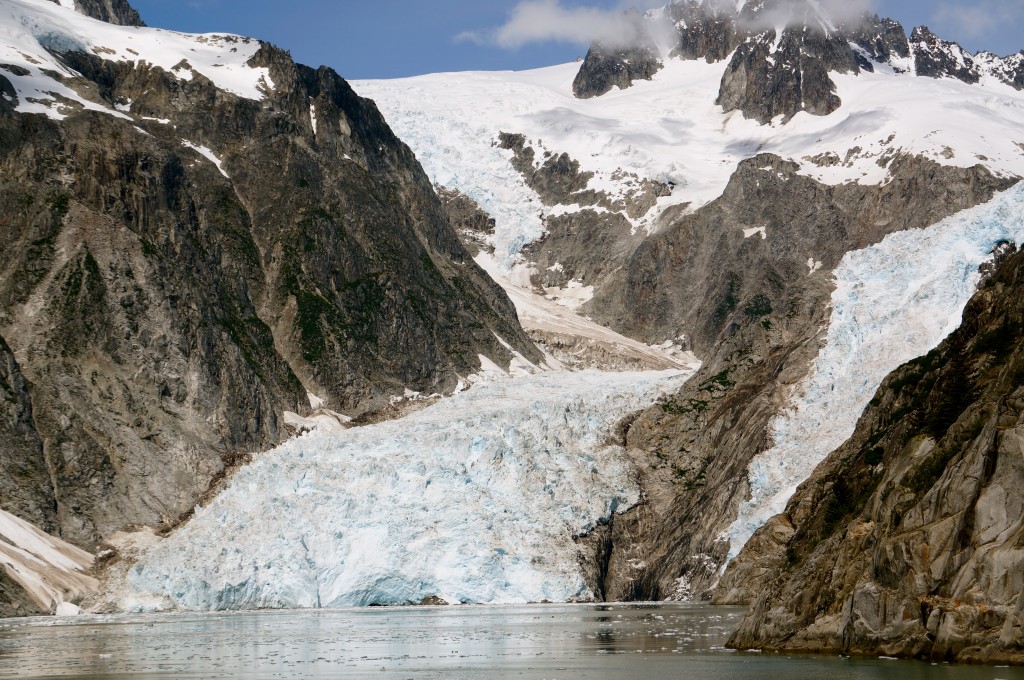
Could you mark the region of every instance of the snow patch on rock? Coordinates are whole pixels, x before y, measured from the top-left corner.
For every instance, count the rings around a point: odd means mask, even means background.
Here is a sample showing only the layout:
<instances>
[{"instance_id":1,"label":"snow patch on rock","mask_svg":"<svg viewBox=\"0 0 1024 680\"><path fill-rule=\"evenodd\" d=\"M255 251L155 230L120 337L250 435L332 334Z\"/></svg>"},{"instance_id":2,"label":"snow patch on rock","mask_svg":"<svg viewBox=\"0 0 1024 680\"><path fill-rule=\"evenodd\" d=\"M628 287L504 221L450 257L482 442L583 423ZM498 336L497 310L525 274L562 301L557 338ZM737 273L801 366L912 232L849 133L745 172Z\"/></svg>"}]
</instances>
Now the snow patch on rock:
<instances>
[{"instance_id":1,"label":"snow patch on rock","mask_svg":"<svg viewBox=\"0 0 1024 680\"><path fill-rule=\"evenodd\" d=\"M156 66L185 80L191 80L194 73L200 73L220 89L246 98L260 100L274 87L268 69L250 67L248 63L260 48L259 41L234 35L216 34L193 35L158 29L114 25L85 16L68 7L45 0L0 0L0 63L15 67L2 70L15 89L19 100L17 110L26 113L41 113L57 120L63 119L77 106L125 118L130 117L103 103L88 100L61 82L59 78L73 78L79 75L64 65L54 53L78 51L92 54L106 60Z\"/></svg>"}]
</instances>

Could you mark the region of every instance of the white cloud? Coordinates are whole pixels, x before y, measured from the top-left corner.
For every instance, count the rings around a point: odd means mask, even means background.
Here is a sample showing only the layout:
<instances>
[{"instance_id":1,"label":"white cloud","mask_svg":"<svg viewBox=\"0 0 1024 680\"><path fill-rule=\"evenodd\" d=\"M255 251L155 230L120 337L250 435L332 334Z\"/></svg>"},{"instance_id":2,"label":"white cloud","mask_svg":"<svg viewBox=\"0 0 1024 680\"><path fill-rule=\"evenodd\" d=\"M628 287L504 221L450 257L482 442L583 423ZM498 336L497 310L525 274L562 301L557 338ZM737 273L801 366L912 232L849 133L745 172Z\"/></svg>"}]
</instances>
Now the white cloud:
<instances>
[{"instance_id":1,"label":"white cloud","mask_svg":"<svg viewBox=\"0 0 1024 680\"><path fill-rule=\"evenodd\" d=\"M877 0L812 0L808 2L777 2L758 13L756 20L748 27L757 30L787 26L816 25L817 17L825 16L832 24L839 25L855 22L876 9Z\"/></svg>"},{"instance_id":2,"label":"white cloud","mask_svg":"<svg viewBox=\"0 0 1024 680\"><path fill-rule=\"evenodd\" d=\"M466 40L483 44L494 44L505 49L516 49L532 43L559 42L587 46L594 40L618 46L635 44L653 30L651 22L644 22L642 13L631 10L639 5L641 9L664 5L667 0L651 0L647 2L626 2L612 9L604 9L592 7L567 7L559 0L523 0L512 10L506 23L496 29L459 34L456 39L462 41Z\"/></svg>"},{"instance_id":3,"label":"white cloud","mask_svg":"<svg viewBox=\"0 0 1024 680\"><path fill-rule=\"evenodd\" d=\"M463 33L455 37L459 41L467 41L510 49L517 49L529 44L551 42L562 42L587 47L593 40L617 47L654 42L663 46L670 37L671 27L664 21L644 20L643 10L664 6L670 0L622 0L612 10L588 6L568 6L561 0L521 0L510 13L507 21L497 28ZM781 2L760 15L755 28L769 28L781 25L802 25L809 18L805 12L816 7L834 23L839 24L855 20L875 9L876 0L811 0L809 4ZM733 12L743 3L739 0L703 0L717 10ZM1013 3L1021 0L1006 0Z\"/></svg>"},{"instance_id":4,"label":"white cloud","mask_svg":"<svg viewBox=\"0 0 1024 680\"><path fill-rule=\"evenodd\" d=\"M1024 20L1024 4L1019 0L974 0L968 4L949 2L941 2L934 13L934 21L944 28L958 32L969 38L979 38L997 30L1007 24Z\"/></svg>"}]
</instances>

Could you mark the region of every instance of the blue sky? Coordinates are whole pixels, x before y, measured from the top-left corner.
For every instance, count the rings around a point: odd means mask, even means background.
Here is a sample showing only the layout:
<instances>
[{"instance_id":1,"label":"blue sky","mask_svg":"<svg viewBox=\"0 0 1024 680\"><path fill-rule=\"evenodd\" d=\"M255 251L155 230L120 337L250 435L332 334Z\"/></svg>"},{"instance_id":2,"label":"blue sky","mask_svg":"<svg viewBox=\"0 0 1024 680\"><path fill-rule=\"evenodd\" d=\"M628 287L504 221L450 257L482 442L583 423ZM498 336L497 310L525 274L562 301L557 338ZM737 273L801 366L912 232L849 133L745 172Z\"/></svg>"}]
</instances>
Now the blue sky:
<instances>
[{"instance_id":1,"label":"blue sky","mask_svg":"<svg viewBox=\"0 0 1024 680\"><path fill-rule=\"evenodd\" d=\"M148 25L192 32L228 31L267 40L291 51L296 60L312 65L329 64L347 78L388 78L442 71L488 69L524 69L566 62L586 53L584 44L547 40L514 40L515 46L499 46L493 30L505 25L520 0L293 0L286 4L276 0L132 0ZM972 51L987 49L1004 55L1024 49L1024 0L849 0L869 4L880 14L900 20L907 29L924 23L941 36L956 40ZM616 9L624 0L558 0L566 8ZM667 1L638 0L651 6ZM464 39L468 32L477 36L476 40Z\"/></svg>"}]
</instances>

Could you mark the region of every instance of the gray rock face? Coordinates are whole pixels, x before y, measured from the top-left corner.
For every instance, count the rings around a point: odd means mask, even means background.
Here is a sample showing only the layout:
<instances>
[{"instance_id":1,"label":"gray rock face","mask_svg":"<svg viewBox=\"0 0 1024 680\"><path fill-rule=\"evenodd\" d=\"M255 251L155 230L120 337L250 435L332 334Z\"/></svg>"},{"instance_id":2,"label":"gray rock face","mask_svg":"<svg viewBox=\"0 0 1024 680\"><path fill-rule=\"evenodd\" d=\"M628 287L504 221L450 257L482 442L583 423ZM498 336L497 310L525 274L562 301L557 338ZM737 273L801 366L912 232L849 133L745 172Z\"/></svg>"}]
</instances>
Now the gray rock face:
<instances>
[{"instance_id":1,"label":"gray rock face","mask_svg":"<svg viewBox=\"0 0 1024 680\"><path fill-rule=\"evenodd\" d=\"M44 616L51 613L39 607L20 585L8 576L5 570L0 569L0 618L7 618L33 616Z\"/></svg>"},{"instance_id":2,"label":"gray rock face","mask_svg":"<svg viewBox=\"0 0 1024 680\"><path fill-rule=\"evenodd\" d=\"M935 78L950 77L972 84L978 82L980 77L976 66L970 54L956 43L938 38L926 27L922 26L914 29L910 39L913 51L916 71L917 75Z\"/></svg>"},{"instance_id":3,"label":"gray rock face","mask_svg":"<svg viewBox=\"0 0 1024 680\"><path fill-rule=\"evenodd\" d=\"M473 200L456 189L448 189L439 185L436 189L449 222L459 235L466 249L474 256L482 250L493 251L493 247L487 243L486 238L494 233L497 222Z\"/></svg>"},{"instance_id":4,"label":"gray rock face","mask_svg":"<svg viewBox=\"0 0 1024 680\"><path fill-rule=\"evenodd\" d=\"M648 45L633 47L625 49L614 49L595 43L591 47L573 83L573 93L577 98L584 99L595 97L605 94L615 88L627 89L637 80L649 80L664 67L656 48Z\"/></svg>"},{"instance_id":5,"label":"gray rock face","mask_svg":"<svg viewBox=\"0 0 1024 680\"><path fill-rule=\"evenodd\" d=\"M748 36L748 31L736 22L732 14L714 3L708 3L697 0L677 0L667 7L668 18L678 32L678 40L671 48L671 56L691 60L704 59L709 63L718 62L727 58Z\"/></svg>"},{"instance_id":6,"label":"gray rock face","mask_svg":"<svg viewBox=\"0 0 1024 680\"><path fill-rule=\"evenodd\" d=\"M251 63L269 68L275 88L260 102L221 92L201 75L185 82L157 68L105 61L91 54L62 55L82 77L67 82L86 96L128 109L133 121L81 110L60 122L16 112L0 97L0 205L5 224L5 247L0 250L0 333L11 348L0 359L15 405L0 423L0 505L35 522L49 502L60 536L85 548L125 525L170 523L189 510L238 451L259 451L282 441L281 411L310 412L307 390L326 400L328 408L355 414L380 406L407 388L428 393L453 389L461 375L479 370L478 353L506 363L512 357L497 336L534 361L541 357L521 328L507 296L470 260L413 153L392 134L372 102L361 99L331 69L298 66L282 51L264 44ZM183 145L183 138L214 151L227 176L205 157ZM8 497L9 477L23 468L27 476ZM7 445L19 438L42 443L40 447ZM320 122L314 130L309 109L313 102Z\"/></svg>"},{"instance_id":7,"label":"gray rock face","mask_svg":"<svg viewBox=\"0 0 1024 680\"><path fill-rule=\"evenodd\" d=\"M47 532L58 530L55 501L41 441L35 429L29 386L6 342L0 337L0 451L8 454L0 471L0 509L26 519Z\"/></svg>"},{"instance_id":8,"label":"gray rock face","mask_svg":"<svg viewBox=\"0 0 1024 680\"><path fill-rule=\"evenodd\" d=\"M75 6L77 11L85 15L111 24L137 27L145 25L137 11L125 0L75 0ZM59 4L59 0L51 0L51 1Z\"/></svg>"},{"instance_id":9,"label":"gray rock face","mask_svg":"<svg viewBox=\"0 0 1024 680\"><path fill-rule=\"evenodd\" d=\"M789 503L785 513L760 530L726 574L722 588L755 601L750 612L730 642L734 647L897 655L949 661L1024 662L1024 559L1019 548L1024 538L1024 512L1019 491L1024 481L1024 306L1024 254L1014 254L988 280L966 309L963 325L937 349L895 371L881 387L850 440L826 459Z\"/></svg>"},{"instance_id":10,"label":"gray rock face","mask_svg":"<svg viewBox=\"0 0 1024 680\"><path fill-rule=\"evenodd\" d=\"M876 15L869 21L851 31L851 37L856 44L865 51L872 61L882 63L892 63L894 59L906 59L911 56L910 45L904 28L900 23L893 20L880 18ZM871 61L865 60L858 60L859 65L866 70L873 71Z\"/></svg>"},{"instance_id":11,"label":"gray rock face","mask_svg":"<svg viewBox=\"0 0 1024 680\"><path fill-rule=\"evenodd\" d=\"M629 180L632 187L621 196L613 198L604 192L587 189L594 173L581 171L579 162L564 153L544 151L542 160L537 158L538 154L522 134L500 133L498 145L513 152L512 165L522 176L528 186L538 193L545 207L566 206L584 207L544 218L545 236L524 248L523 254L536 265L537 273L534 283L542 287L562 287L572 280L584 280L595 286L604 286L604 281L644 237L634 234L629 218L637 219L646 215L660 197L672 194L670 186L653 180L622 172L615 177Z\"/></svg>"},{"instance_id":12,"label":"gray rock face","mask_svg":"<svg viewBox=\"0 0 1024 680\"><path fill-rule=\"evenodd\" d=\"M787 119L802 111L817 115L827 115L839 108L841 102L829 72L859 73L860 67L846 37L802 27L785 29L780 37L773 30L757 39L747 41L739 46L724 74L717 103L727 112L738 110L762 123L768 123L778 115Z\"/></svg>"},{"instance_id":13,"label":"gray rock face","mask_svg":"<svg viewBox=\"0 0 1024 680\"><path fill-rule=\"evenodd\" d=\"M795 173L795 164L765 154L742 163L721 198L689 216L678 218L638 245L583 309L591 317L654 344L687 331L689 343L706 364L681 391L628 423L623 440L642 474L645 502L586 539L602 546L594 572L605 575L594 587L611 599L709 598L729 547L718 538L735 518L738 506L747 493L746 471L751 459L769 444L769 425L793 387L806 376L828 322L832 271L847 251L875 243L891 232L931 225L947 215L987 200L1013 182L995 178L982 168L952 169L918 158L899 158L891 167L894 182L878 188L857 185L825 186ZM808 257L822 263L823 269L808 277ZM764 227L766 239L753 230Z\"/></svg>"}]
</instances>

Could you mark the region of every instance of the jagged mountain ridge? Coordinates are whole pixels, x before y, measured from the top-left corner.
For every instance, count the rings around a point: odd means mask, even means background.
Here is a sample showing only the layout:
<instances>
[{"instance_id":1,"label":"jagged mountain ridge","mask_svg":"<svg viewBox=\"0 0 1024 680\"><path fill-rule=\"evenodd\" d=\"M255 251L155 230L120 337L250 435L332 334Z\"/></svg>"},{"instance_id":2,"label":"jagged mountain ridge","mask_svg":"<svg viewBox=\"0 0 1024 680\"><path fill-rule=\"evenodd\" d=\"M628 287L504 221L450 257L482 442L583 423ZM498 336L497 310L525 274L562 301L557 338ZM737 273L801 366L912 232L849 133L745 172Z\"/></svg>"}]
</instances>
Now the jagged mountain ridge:
<instances>
[{"instance_id":1,"label":"jagged mountain ridge","mask_svg":"<svg viewBox=\"0 0 1024 680\"><path fill-rule=\"evenodd\" d=\"M2 506L77 545L88 546L123 526L177 521L240 454L269 448L285 438L284 411L306 415L318 407L355 414L387 404L392 394L451 391L487 357L505 366L517 354L535 362L542 358L522 330L507 296L469 259L412 152L395 137L373 104L358 97L332 69L297 66L282 49L235 36L195 36L96 22L89 14L134 24L123 3L78 3L80 14L46 0L3 0L0 69L0 196L8 237L0 257L0 332L7 383L17 405L3 422Z\"/></svg>"},{"instance_id":2,"label":"jagged mountain ridge","mask_svg":"<svg viewBox=\"0 0 1024 680\"><path fill-rule=\"evenodd\" d=\"M712 0L677 0L646 15L648 43L624 48L593 44L573 84L574 95L583 98L601 96L615 87L626 89L638 80L648 80L664 66L664 59L702 59L711 63L729 59L717 101L727 111L738 111L765 124L780 116L787 120L802 110L815 115L829 115L841 105L830 73L856 74L881 69L935 78L949 77L973 84L988 76L1018 89L1024 88L1024 53L1002 58L987 52L971 55L956 43L940 39L923 26L915 28L909 37L900 23L871 14L835 25L815 1L805 0L760 0L743 3L737 10ZM665 25L672 38L664 39Z\"/></svg>"}]
</instances>

